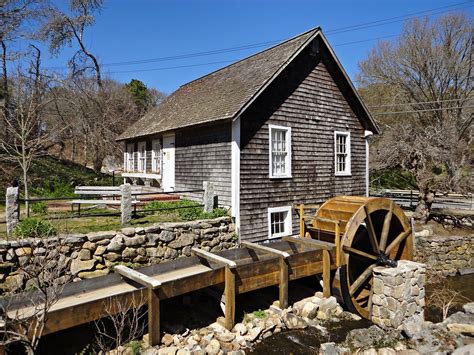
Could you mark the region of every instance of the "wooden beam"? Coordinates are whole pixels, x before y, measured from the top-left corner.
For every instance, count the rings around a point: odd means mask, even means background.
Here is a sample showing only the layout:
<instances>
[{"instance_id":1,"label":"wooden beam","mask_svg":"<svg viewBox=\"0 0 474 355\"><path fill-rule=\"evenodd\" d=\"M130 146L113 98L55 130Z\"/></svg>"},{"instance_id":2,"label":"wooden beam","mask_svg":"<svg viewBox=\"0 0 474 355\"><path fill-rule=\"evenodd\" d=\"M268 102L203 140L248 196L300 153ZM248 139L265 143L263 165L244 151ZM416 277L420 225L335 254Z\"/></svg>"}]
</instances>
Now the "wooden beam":
<instances>
[{"instance_id":1,"label":"wooden beam","mask_svg":"<svg viewBox=\"0 0 474 355\"><path fill-rule=\"evenodd\" d=\"M245 241L241 241L241 246L251 249L278 256L279 257L285 258L285 259L290 257L290 254L286 252L259 244L249 242Z\"/></svg>"},{"instance_id":2,"label":"wooden beam","mask_svg":"<svg viewBox=\"0 0 474 355\"><path fill-rule=\"evenodd\" d=\"M286 259L282 257L279 260L280 269L279 272L280 272L279 279L279 305L281 309L287 308L288 306L288 277L289 279L288 270L288 263Z\"/></svg>"},{"instance_id":3,"label":"wooden beam","mask_svg":"<svg viewBox=\"0 0 474 355\"><path fill-rule=\"evenodd\" d=\"M292 243L298 244L315 247L321 249L327 250L331 250L335 248L335 245L331 243L326 242L313 239L306 238L290 237L283 237L282 240Z\"/></svg>"},{"instance_id":4,"label":"wooden beam","mask_svg":"<svg viewBox=\"0 0 474 355\"><path fill-rule=\"evenodd\" d=\"M203 250L195 247L194 248L193 246L192 251L198 257L206 259L206 260L215 262L219 264L224 264L222 265L229 267L227 268L233 269L237 267L237 264L233 261L220 256Z\"/></svg>"},{"instance_id":5,"label":"wooden beam","mask_svg":"<svg viewBox=\"0 0 474 355\"><path fill-rule=\"evenodd\" d=\"M330 297L331 293L330 272L330 256L329 251L325 249L324 251L323 249L323 296L327 298Z\"/></svg>"},{"instance_id":6,"label":"wooden beam","mask_svg":"<svg viewBox=\"0 0 474 355\"><path fill-rule=\"evenodd\" d=\"M150 289L155 289L161 287L161 282L149 276L137 271L127 267L123 265L118 265L114 267L114 271L126 278L134 281Z\"/></svg>"},{"instance_id":7,"label":"wooden beam","mask_svg":"<svg viewBox=\"0 0 474 355\"><path fill-rule=\"evenodd\" d=\"M148 290L148 322L149 344L151 346L155 346L161 344L160 313L160 301L158 293L158 290L150 288Z\"/></svg>"},{"instance_id":8,"label":"wooden beam","mask_svg":"<svg viewBox=\"0 0 474 355\"><path fill-rule=\"evenodd\" d=\"M231 268L226 265L225 272L225 288L224 292L225 298L225 328L232 331L235 321L235 307L236 289L236 285L235 268Z\"/></svg>"}]
</instances>

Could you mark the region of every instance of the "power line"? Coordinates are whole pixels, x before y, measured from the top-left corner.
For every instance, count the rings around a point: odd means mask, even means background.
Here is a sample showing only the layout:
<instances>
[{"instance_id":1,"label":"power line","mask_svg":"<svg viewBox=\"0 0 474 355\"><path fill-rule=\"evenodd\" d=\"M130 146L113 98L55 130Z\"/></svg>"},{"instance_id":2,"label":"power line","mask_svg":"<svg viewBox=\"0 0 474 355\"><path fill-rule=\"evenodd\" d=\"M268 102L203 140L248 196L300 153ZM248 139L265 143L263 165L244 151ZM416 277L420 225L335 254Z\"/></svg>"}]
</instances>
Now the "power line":
<instances>
[{"instance_id":1,"label":"power line","mask_svg":"<svg viewBox=\"0 0 474 355\"><path fill-rule=\"evenodd\" d=\"M450 11L471 7L472 5L468 6L456 7L458 6L472 3L472 1L465 2L449 5L431 9L379 20L344 27L327 31L325 33L329 35L334 35L346 32L384 25L403 21L409 19L419 17L425 14L435 15ZM101 64L101 66L117 66L143 64L164 61L185 59L226 53L262 47L283 41L281 40L276 40L257 43L208 51L198 52L164 57L152 58L140 60L114 62ZM59 66L57 67L49 67L46 69L67 69L69 67ZM355 43L359 43L366 40L358 42L357 41L341 44L339 45L347 45ZM390 36L384 36L385 38L395 36L397 35L392 35Z\"/></svg>"},{"instance_id":2,"label":"power line","mask_svg":"<svg viewBox=\"0 0 474 355\"><path fill-rule=\"evenodd\" d=\"M106 72L110 74L123 73L144 72L151 71L155 71L166 70L184 68L203 66L208 65L229 63L237 61L238 59L234 60L220 61L195 64L177 66L165 67L146 69L127 70Z\"/></svg>"},{"instance_id":3,"label":"power line","mask_svg":"<svg viewBox=\"0 0 474 355\"><path fill-rule=\"evenodd\" d=\"M194 67L217 64L234 63L242 59L234 59L232 60L221 61L211 62L207 62L194 64L166 67L144 69L126 70L112 71L106 72L110 74L125 73L144 72L151 71L155 71L175 69ZM387 35L389 36L384 36L373 38L355 41L337 44L333 46L341 46L360 43L370 41L377 40L385 38L399 36L397 35Z\"/></svg>"},{"instance_id":4,"label":"power line","mask_svg":"<svg viewBox=\"0 0 474 355\"><path fill-rule=\"evenodd\" d=\"M415 102L411 102L395 104L382 105L374 106L366 106L369 108L377 108L392 107L396 107L410 105L419 105L423 104L440 103L446 102L461 101L466 101L474 97L470 96L469 97L462 99L457 99L441 100L433 101Z\"/></svg>"},{"instance_id":5,"label":"power line","mask_svg":"<svg viewBox=\"0 0 474 355\"><path fill-rule=\"evenodd\" d=\"M424 112L433 111L452 110L457 109L474 108L474 106L466 106L462 107L450 107L431 109L424 109L416 110L400 111L388 112L372 113L372 115L389 115L407 113L413 113Z\"/></svg>"}]
</instances>

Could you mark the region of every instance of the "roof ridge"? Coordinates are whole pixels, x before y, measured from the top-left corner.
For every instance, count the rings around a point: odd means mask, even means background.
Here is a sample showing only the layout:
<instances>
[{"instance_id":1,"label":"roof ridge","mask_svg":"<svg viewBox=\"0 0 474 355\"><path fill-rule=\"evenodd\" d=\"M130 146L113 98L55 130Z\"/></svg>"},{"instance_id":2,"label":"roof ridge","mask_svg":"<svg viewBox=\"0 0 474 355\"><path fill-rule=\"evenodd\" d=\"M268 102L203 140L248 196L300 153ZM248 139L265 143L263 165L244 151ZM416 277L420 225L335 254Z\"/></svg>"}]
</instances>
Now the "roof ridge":
<instances>
[{"instance_id":1,"label":"roof ridge","mask_svg":"<svg viewBox=\"0 0 474 355\"><path fill-rule=\"evenodd\" d=\"M235 62L215 70L202 76L192 80L178 87L181 88L188 86L188 85L212 75L218 72L233 66L241 62L261 54L278 47L296 39L303 36L308 34L311 32L316 32L321 30L321 26L317 26L297 35L285 40L270 47L236 61Z\"/></svg>"}]
</instances>

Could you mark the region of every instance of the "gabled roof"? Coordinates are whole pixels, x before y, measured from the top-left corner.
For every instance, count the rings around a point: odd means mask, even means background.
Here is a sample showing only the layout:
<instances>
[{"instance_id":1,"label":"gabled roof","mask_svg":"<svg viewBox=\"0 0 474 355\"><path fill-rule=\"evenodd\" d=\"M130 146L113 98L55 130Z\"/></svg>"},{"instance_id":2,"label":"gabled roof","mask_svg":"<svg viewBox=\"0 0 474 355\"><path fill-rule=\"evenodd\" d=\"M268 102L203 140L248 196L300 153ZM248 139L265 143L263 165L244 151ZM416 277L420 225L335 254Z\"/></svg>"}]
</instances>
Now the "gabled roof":
<instances>
[{"instance_id":1,"label":"gabled roof","mask_svg":"<svg viewBox=\"0 0 474 355\"><path fill-rule=\"evenodd\" d=\"M337 64L354 92L368 119L368 127L377 133L379 131L375 122L361 100L347 75L327 43L319 28L315 28L284 42L183 85L164 100L160 105L149 112L120 135L116 140L125 140L215 121L234 118L243 112L249 105L278 75L316 36L320 35L328 47Z\"/></svg>"}]
</instances>

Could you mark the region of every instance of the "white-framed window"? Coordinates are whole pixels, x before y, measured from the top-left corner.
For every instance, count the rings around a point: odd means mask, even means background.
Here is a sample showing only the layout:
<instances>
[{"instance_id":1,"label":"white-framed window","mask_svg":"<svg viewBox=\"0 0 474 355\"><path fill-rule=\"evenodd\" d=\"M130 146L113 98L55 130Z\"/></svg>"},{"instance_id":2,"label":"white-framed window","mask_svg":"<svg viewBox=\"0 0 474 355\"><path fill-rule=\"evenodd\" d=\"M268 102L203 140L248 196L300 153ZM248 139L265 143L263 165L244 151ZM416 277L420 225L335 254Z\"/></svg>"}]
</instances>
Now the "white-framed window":
<instances>
[{"instance_id":1,"label":"white-framed window","mask_svg":"<svg viewBox=\"0 0 474 355\"><path fill-rule=\"evenodd\" d=\"M269 239L276 238L286 236L290 236L292 233L292 210L291 206L285 206L281 207L268 208L268 223Z\"/></svg>"},{"instance_id":2,"label":"white-framed window","mask_svg":"<svg viewBox=\"0 0 474 355\"><path fill-rule=\"evenodd\" d=\"M334 142L335 164L335 175L340 176L351 175L351 153L350 132L334 131Z\"/></svg>"},{"instance_id":3,"label":"white-framed window","mask_svg":"<svg viewBox=\"0 0 474 355\"><path fill-rule=\"evenodd\" d=\"M286 178L291 177L291 128L281 126L269 125L269 174L270 178Z\"/></svg>"},{"instance_id":4,"label":"white-framed window","mask_svg":"<svg viewBox=\"0 0 474 355\"><path fill-rule=\"evenodd\" d=\"M124 156L124 165L125 171L126 171L130 172L134 170L134 143L130 143L126 144L126 150Z\"/></svg>"},{"instance_id":5,"label":"white-framed window","mask_svg":"<svg viewBox=\"0 0 474 355\"><path fill-rule=\"evenodd\" d=\"M146 142L139 142L138 145L138 171L141 172L145 173L146 171Z\"/></svg>"},{"instance_id":6,"label":"white-framed window","mask_svg":"<svg viewBox=\"0 0 474 355\"><path fill-rule=\"evenodd\" d=\"M158 174L161 170L161 145L160 140L157 139L152 141L152 171Z\"/></svg>"}]
</instances>

